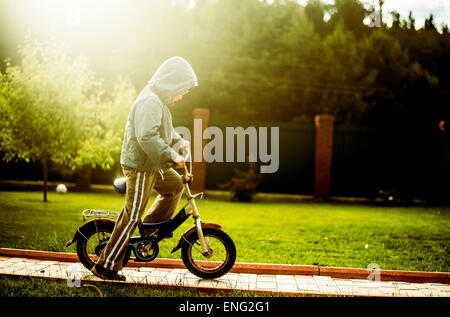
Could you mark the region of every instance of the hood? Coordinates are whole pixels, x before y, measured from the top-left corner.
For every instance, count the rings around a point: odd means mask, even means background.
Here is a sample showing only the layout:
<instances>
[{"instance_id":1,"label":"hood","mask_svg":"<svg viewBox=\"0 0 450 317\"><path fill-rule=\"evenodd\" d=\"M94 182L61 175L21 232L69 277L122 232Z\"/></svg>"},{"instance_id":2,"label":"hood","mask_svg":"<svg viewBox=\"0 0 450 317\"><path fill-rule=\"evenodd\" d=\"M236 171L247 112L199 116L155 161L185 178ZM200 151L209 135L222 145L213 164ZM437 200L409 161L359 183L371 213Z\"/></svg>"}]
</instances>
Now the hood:
<instances>
[{"instance_id":1,"label":"hood","mask_svg":"<svg viewBox=\"0 0 450 317\"><path fill-rule=\"evenodd\" d=\"M164 103L172 103L170 97L175 96L198 85L196 75L190 64L183 58L177 56L168 59L159 67L151 79L148 84L151 90L159 96Z\"/></svg>"}]
</instances>

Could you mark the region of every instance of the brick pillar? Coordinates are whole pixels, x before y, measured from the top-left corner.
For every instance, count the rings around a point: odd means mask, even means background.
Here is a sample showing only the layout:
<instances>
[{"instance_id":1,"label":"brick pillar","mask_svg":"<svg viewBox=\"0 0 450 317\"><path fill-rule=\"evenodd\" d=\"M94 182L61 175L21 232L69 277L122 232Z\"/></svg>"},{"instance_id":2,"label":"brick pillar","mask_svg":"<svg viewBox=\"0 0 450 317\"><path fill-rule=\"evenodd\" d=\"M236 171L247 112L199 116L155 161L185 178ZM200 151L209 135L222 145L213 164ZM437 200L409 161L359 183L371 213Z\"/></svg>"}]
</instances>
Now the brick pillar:
<instances>
[{"instance_id":1,"label":"brick pillar","mask_svg":"<svg viewBox=\"0 0 450 317\"><path fill-rule=\"evenodd\" d=\"M209 110L204 108L195 108L193 111L193 118L194 122L193 127L192 150L193 168L193 172L194 178L191 184L191 188L193 192L200 192L205 190L206 176L206 163L203 157L203 150L206 144L206 140L203 139L203 135L204 131L208 126L209 114L210 116ZM201 128L198 122L196 125L196 119L201 119ZM201 142L201 147L195 143L197 142Z\"/></svg>"},{"instance_id":2,"label":"brick pillar","mask_svg":"<svg viewBox=\"0 0 450 317\"><path fill-rule=\"evenodd\" d=\"M315 128L316 126L315 140L314 175L314 195L316 199L329 199L330 180L333 144L333 139L334 117L329 115L317 115L315 118Z\"/></svg>"}]
</instances>

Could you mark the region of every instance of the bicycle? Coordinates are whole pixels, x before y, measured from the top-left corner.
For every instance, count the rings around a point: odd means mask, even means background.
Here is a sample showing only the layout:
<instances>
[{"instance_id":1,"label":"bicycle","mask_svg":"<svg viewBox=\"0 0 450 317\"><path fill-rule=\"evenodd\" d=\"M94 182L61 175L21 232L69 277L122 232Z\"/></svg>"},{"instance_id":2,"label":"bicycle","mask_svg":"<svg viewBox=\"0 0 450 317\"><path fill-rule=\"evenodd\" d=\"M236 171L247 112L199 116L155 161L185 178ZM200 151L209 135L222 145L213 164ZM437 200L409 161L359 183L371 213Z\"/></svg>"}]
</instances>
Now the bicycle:
<instances>
[{"instance_id":1,"label":"bicycle","mask_svg":"<svg viewBox=\"0 0 450 317\"><path fill-rule=\"evenodd\" d=\"M189 172L186 165L191 152L187 150L182 155L186 162L182 178L187 198L187 202L176 215L167 221L156 223L144 223L139 219L138 227L139 235L130 237L123 262L124 268L131 257L131 253L135 254L134 262L149 262L154 260L159 252L159 242L165 238L172 236L174 231L192 215L195 224L183 233L176 246L171 249L172 254L181 248L181 256L184 264L189 271L200 278L209 279L217 278L229 272L235 263L236 255L236 247L230 236L222 230L222 225L215 223L203 223L194 199L203 198L203 193L192 194L189 185L193 181L192 162L189 163ZM79 226L72 239L66 243L66 248L76 242L77 254L80 262L90 271L106 245L113 230L115 223L114 219L120 214L115 211L88 209L82 212L84 222L88 218L95 218ZM121 177L114 182L114 187L116 191L122 194L126 193L126 177ZM146 229L157 230L149 234L145 233Z\"/></svg>"}]
</instances>

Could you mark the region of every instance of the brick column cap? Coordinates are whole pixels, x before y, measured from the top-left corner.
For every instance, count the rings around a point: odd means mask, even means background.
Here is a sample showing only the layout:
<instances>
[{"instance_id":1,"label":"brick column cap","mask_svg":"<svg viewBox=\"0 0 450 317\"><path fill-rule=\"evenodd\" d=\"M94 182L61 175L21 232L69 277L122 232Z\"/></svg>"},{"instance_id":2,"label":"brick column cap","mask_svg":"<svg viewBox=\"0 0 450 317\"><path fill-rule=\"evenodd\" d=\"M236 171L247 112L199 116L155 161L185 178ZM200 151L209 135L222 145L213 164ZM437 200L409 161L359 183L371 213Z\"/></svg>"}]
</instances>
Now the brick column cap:
<instances>
[{"instance_id":1,"label":"brick column cap","mask_svg":"<svg viewBox=\"0 0 450 317\"><path fill-rule=\"evenodd\" d=\"M194 118L196 118L209 119L210 113L209 109L205 108L194 108L193 113Z\"/></svg>"},{"instance_id":2,"label":"brick column cap","mask_svg":"<svg viewBox=\"0 0 450 317\"><path fill-rule=\"evenodd\" d=\"M315 122L316 124L323 123L331 124L335 121L334 116L330 115L316 115L315 118Z\"/></svg>"}]
</instances>

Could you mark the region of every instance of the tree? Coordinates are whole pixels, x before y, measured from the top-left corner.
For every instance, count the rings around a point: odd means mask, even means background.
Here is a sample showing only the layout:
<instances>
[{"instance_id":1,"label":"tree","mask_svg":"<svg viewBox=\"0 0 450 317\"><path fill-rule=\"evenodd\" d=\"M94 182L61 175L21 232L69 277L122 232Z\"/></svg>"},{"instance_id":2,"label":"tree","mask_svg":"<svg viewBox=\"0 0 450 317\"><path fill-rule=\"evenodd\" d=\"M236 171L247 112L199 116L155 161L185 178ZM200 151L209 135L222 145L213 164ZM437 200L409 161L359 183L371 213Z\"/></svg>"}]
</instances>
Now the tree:
<instances>
[{"instance_id":1,"label":"tree","mask_svg":"<svg viewBox=\"0 0 450 317\"><path fill-rule=\"evenodd\" d=\"M327 31L327 26L325 20L324 22L325 9L325 5L320 1L322 0L309 0L305 7L305 13L308 18L312 23L316 32L321 35L324 35Z\"/></svg>"},{"instance_id":2,"label":"tree","mask_svg":"<svg viewBox=\"0 0 450 317\"><path fill-rule=\"evenodd\" d=\"M340 24L336 29L323 40L320 55L322 65L327 66L318 69L310 76L314 78L314 84L322 89L313 92L311 96L311 105L315 99L316 106L311 108L309 111L310 116L320 113L324 113L333 115L338 123L347 125L358 123L366 113L370 106L364 99L371 90L371 86L374 80L374 74L371 72L367 72L364 66L364 54L360 51L359 43L351 32Z\"/></svg>"},{"instance_id":3,"label":"tree","mask_svg":"<svg viewBox=\"0 0 450 317\"><path fill-rule=\"evenodd\" d=\"M425 20L423 29L435 32L437 32L437 29L435 25L434 18L433 14L429 14L431 15L426 19Z\"/></svg>"},{"instance_id":4,"label":"tree","mask_svg":"<svg viewBox=\"0 0 450 317\"><path fill-rule=\"evenodd\" d=\"M400 14L399 12L394 10L395 11L391 11L390 13L392 17L392 28L399 28L401 27L401 23Z\"/></svg>"},{"instance_id":5,"label":"tree","mask_svg":"<svg viewBox=\"0 0 450 317\"><path fill-rule=\"evenodd\" d=\"M369 27L362 22L369 13L361 0L337 0L333 3L310 0L304 7L294 0L276 1L242 0L196 0L194 8L188 9L185 1L141 1L138 9L126 5L126 0L109 0L117 24L101 23L95 15L86 16L85 29L96 23L102 26L99 30L84 33L82 37L65 37L69 46L85 48L94 67L106 79L104 84L108 89L93 108L98 114L95 121L101 128L87 132L91 133L79 155L86 153L85 164L90 164L97 153L104 158L103 150L92 151L93 144L105 144L104 150L108 149L110 139L104 129L110 127L111 117L107 122L99 107L107 100L112 100L109 92L114 75L128 73L136 87L142 87L164 59L176 55L183 56L191 63L198 76L199 87L190 92L178 107L174 116L185 117L190 116L194 107L202 106L210 107L212 118L227 120L241 120L275 122L311 121L318 112L327 111L339 116L338 120L358 124L369 108L373 106L384 112L388 104L418 104L417 99L405 93L392 93L410 84L409 79L422 77L424 85L414 86L413 95L430 95L427 104L440 104L442 109L448 104L450 85L449 59L450 43L447 29L442 27L442 34L436 31L434 18L427 19L426 27L417 30L412 12L403 18L397 12L393 12L393 26ZM405 66L411 75L415 68L420 76L416 77L399 72L393 56L400 57L399 65L404 65L403 52L409 55L410 63ZM439 90L430 91L427 78L427 73L438 78ZM389 117L375 115L370 121L378 125L385 125ZM106 35L121 31L132 36L116 37L113 42ZM17 26L0 19L0 25L13 29ZM372 1L374 6L381 8L384 1ZM378 31L386 32L390 37L382 39ZM402 107L403 116L412 108ZM15 0L4 0L17 7ZM393 96L388 98L383 103L383 94ZM427 114L432 106L421 109ZM21 23L28 24L24 15ZM416 61L420 66L409 67ZM103 161L106 167L112 162ZM392 46L385 41L393 40ZM331 18L325 21L327 13ZM380 50L386 44L386 51ZM389 84L395 82L395 88Z\"/></svg>"},{"instance_id":6,"label":"tree","mask_svg":"<svg viewBox=\"0 0 450 317\"><path fill-rule=\"evenodd\" d=\"M358 39L362 37L366 28L363 22L364 19L368 13L361 2L357 0L335 0L334 9L329 22L334 28L340 24L343 24L347 30L351 31L356 37Z\"/></svg>"},{"instance_id":7,"label":"tree","mask_svg":"<svg viewBox=\"0 0 450 317\"><path fill-rule=\"evenodd\" d=\"M409 10L408 21L407 25L409 30L415 30L415 19L412 14L412 11L410 11Z\"/></svg>"},{"instance_id":8,"label":"tree","mask_svg":"<svg viewBox=\"0 0 450 317\"><path fill-rule=\"evenodd\" d=\"M398 40L383 30L374 30L360 45L360 50L364 56L364 67L368 73L374 74L375 78L372 86L378 88L373 90L366 97L366 101L372 105L370 116L366 117L366 122L372 123L383 120L386 124L390 124L394 125L407 120L416 111L422 119L425 115L421 109L424 103L420 95L429 88L437 85L437 79L429 74L419 63L412 61L406 49L402 48ZM421 89L417 89L419 84L422 85ZM417 91L421 92L417 96ZM434 107L429 104L429 108Z\"/></svg>"},{"instance_id":9,"label":"tree","mask_svg":"<svg viewBox=\"0 0 450 317\"><path fill-rule=\"evenodd\" d=\"M75 159L68 164L74 169L77 169L81 174L81 180L77 185L85 187L89 187L91 182L91 176L92 168L99 167L105 169L109 169L113 166L120 155L125 126L129 110L136 96L135 90L129 79L125 78L118 78L109 99L97 96L96 100L92 100L83 105L82 113L84 113L82 126L84 127L81 132L81 138L78 144Z\"/></svg>"},{"instance_id":10,"label":"tree","mask_svg":"<svg viewBox=\"0 0 450 317\"><path fill-rule=\"evenodd\" d=\"M43 169L43 185L44 201L47 202L47 183L48 165L52 163L64 165L74 169L87 165L92 166L98 164L108 168L113 161L113 155L119 141L104 122L102 122L101 113L105 106L102 100L102 90L101 83L89 69L86 59L82 56L72 57L67 54L62 46L27 41L18 49L21 60L19 65L13 66L10 61L6 61L6 72L0 76L0 113L2 117L0 124L0 139L1 151L5 152L4 161L20 160L41 162Z\"/></svg>"}]
</instances>

